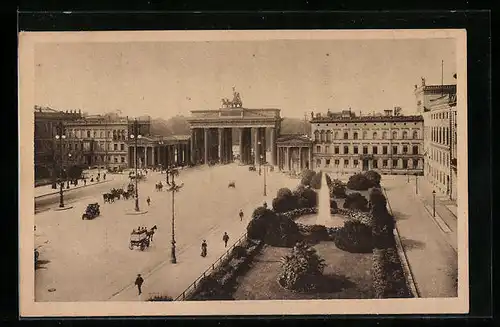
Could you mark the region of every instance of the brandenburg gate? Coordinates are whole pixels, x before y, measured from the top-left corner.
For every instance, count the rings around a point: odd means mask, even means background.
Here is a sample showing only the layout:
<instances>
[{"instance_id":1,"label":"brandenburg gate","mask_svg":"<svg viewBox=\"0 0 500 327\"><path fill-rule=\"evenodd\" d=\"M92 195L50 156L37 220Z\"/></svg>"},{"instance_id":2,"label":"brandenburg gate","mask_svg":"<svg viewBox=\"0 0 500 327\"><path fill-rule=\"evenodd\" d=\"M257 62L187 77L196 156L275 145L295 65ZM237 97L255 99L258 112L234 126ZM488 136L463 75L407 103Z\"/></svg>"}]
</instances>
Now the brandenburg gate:
<instances>
[{"instance_id":1,"label":"brandenburg gate","mask_svg":"<svg viewBox=\"0 0 500 327\"><path fill-rule=\"evenodd\" d=\"M222 106L217 110L199 110L191 111L191 116L188 120L191 131L190 153L192 162L196 164L223 163L233 162L233 134L238 138L240 163L245 164L257 165L266 163L266 151L270 149L270 159L268 164L277 165L276 139L280 132L281 120L279 109L255 109L243 108L240 94L233 89L233 100L222 99ZM233 133L235 128L237 132Z\"/></svg>"}]
</instances>

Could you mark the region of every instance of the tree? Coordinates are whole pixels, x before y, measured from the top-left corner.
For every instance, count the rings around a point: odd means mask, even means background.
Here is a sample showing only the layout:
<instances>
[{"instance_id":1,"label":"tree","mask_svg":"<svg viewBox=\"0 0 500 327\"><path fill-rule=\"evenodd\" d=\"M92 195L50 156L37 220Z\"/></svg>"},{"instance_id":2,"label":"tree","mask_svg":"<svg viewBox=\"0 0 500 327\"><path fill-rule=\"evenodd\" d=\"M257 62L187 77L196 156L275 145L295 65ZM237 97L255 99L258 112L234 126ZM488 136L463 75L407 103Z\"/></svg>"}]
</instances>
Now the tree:
<instances>
[{"instance_id":1,"label":"tree","mask_svg":"<svg viewBox=\"0 0 500 327\"><path fill-rule=\"evenodd\" d=\"M368 211L368 202L364 196L359 193L355 192L356 193L352 193L347 196L344 202L344 208L354 210L364 211Z\"/></svg>"},{"instance_id":2,"label":"tree","mask_svg":"<svg viewBox=\"0 0 500 327\"><path fill-rule=\"evenodd\" d=\"M333 179L335 180L331 181L330 188L330 197L335 198L345 198L346 196L346 188L345 184L341 181L337 179Z\"/></svg>"},{"instance_id":3,"label":"tree","mask_svg":"<svg viewBox=\"0 0 500 327\"><path fill-rule=\"evenodd\" d=\"M310 187L315 189L319 189L321 188L322 178L322 172L317 172L311 179L310 183Z\"/></svg>"},{"instance_id":4,"label":"tree","mask_svg":"<svg viewBox=\"0 0 500 327\"><path fill-rule=\"evenodd\" d=\"M310 185L312 178L317 174L313 171L308 169L305 170L304 169L302 173L301 184L305 186L310 186Z\"/></svg>"},{"instance_id":5,"label":"tree","mask_svg":"<svg viewBox=\"0 0 500 327\"><path fill-rule=\"evenodd\" d=\"M361 173L358 173L351 176L350 177L346 187L352 190L359 190L357 191L367 190L372 187L375 186L372 181L368 179L365 175Z\"/></svg>"},{"instance_id":6,"label":"tree","mask_svg":"<svg viewBox=\"0 0 500 327\"><path fill-rule=\"evenodd\" d=\"M317 254L315 249L303 242L299 242L294 247L291 254L281 258L281 265L282 270L278 277L279 284L285 288L293 290L302 291L310 290L316 288L315 279L323 274L324 269L326 265L323 259Z\"/></svg>"},{"instance_id":7,"label":"tree","mask_svg":"<svg viewBox=\"0 0 500 327\"><path fill-rule=\"evenodd\" d=\"M381 177L381 175L377 172L373 170L371 170L364 173L365 177L372 183L374 187L380 187Z\"/></svg>"}]
</instances>

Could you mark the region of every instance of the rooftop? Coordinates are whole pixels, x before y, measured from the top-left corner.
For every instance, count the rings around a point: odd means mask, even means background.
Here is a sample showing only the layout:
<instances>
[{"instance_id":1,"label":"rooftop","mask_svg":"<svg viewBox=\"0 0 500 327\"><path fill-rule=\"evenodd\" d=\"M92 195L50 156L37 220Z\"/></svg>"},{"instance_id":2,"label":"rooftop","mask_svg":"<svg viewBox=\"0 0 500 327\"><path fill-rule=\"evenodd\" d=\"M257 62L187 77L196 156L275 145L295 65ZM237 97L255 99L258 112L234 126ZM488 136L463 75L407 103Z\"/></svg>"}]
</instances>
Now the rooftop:
<instances>
[{"instance_id":1,"label":"rooftop","mask_svg":"<svg viewBox=\"0 0 500 327\"><path fill-rule=\"evenodd\" d=\"M339 123L358 122L396 122L419 121L423 121L423 117L420 115L394 115L390 116L384 115L376 115L372 116L368 116L346 117L328 117L324 116L316 117L310 120L310 123L334 123L341 122Z\"/></svg>"}]
</instances>

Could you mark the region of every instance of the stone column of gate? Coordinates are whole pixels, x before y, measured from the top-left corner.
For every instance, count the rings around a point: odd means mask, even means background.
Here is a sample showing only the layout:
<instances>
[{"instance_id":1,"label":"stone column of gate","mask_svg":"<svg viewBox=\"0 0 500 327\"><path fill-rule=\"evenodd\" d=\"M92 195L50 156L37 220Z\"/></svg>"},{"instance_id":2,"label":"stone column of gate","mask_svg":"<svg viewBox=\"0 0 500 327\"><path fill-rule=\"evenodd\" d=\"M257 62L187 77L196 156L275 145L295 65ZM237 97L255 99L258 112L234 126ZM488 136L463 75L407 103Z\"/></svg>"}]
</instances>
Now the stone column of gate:
<instances>
[{"instance_id":1,"label":"stone column of gate","mask_svg":"<svg viewBox=\"0 0 500 327\"><path fill-rule=\"evenodd\" d=\"M252 128L254 135L254 146L253 144L254 152L254 165L257 167L259 165L260 155L260 148L258 143L260 138L259 137L259 128Z\"/></svg>"},{"instance_id":2,"label":"stone column of gate","mask_svg":"<svg viewBox=\"0 0 500 327\"><path fill-rule=\"evenodd\" d=\"M224 129L222 128L218 128L218 157L219 163L223 164L223 137Z\"/></svg>"},{"instance_id":3,"label":"stone column of gate","mask_svg":"<svg viewBox=\"0 0 500 327\"><path fill-rule=\"evenodd\" d=\"M209 152L208 145L209 132L208 128L204 128L204 164L207 165L208 163L208 150Z\"/></svg>"},{"instance_id":4,"label":"stone column of gate","mask_svg":"<svg viewBox=\"0 0 500 327\"><path fill-rule=\"evenodd\" d=\"M152 158L151 161L152 159L152 166L155 166L155 152L156 148L153 146L152 148L151 146Z\"/></svg>"},{"instance_id":5,"label":"stone column of gate","mask_svg":"<svg viewBox=\"0 0 500 327\"><path fill-rule=\"evenodd\" d=\"M189 147L190 152L189 155L190 153L189 159L190 157L191 164L194 164L196 160L195 157L195 150L194 152L195 144L194 146L195 139L196 135L195 137L196 132L194 128L192 129L191 130L191 136L189 142L190 149Z\"/></svg>"},{"instance_id":6,"label":"stone column of gate","mask_svg":"<svg viewBox=\"0 0 500 327\"><path fill-rule=\"evenodd\" d=\"M286 162L287 171L290 171L291 170L290 163L291 160L290 155L290 147L287 147Z\"/></svg>"},{"instance_id":7,"label":"stone column of gate","mask_svg":"<svg viewBox=\"0 0 500 327\"><path fill-rule=\"evenodd\" d=\"M270 128L270 138L271 156L271 164L274 166L276 166L277 162L277 158L276 137L276 130L273 126L273 128Z\"/></svg>"},{"instance_id":8,"label":"stone column of gate","mask_svg":"<svg viewBox=\"0 0 500 327\"><path fill-rule=\"evenodd\" d=\"M240 160L240 164L245 164L244 155L243 150L244 152L244 148L243 144L244 138L243 136L244 132L244 128L239 128L239 150Z\"/></svg>"},{"instance_id":9,"label":"stone column of gate","mask_svg":"<svg viewBox=\"0 0 500 327\"><path fill-rule=\"evenodd\" d=\"M309 168L309 170L313 170L312 154L312 147L308 147L309 164L308 170Z\"/></svg>"},{"instance_id":10,"label":"stone column of gate","mask_svg":"<svg viewBox=\"0 0 500 327\"><path fill-rule=\"evenodd\" d=\"M143 168L147 168L148 164L148 157L147 153L148 147L146 146L144 146L144 157Z\"/></svg>"},{"instance_id":11,"label":"stone column of gate","mask_svg":"<svg viewBox=\"0 0 500 327\"><path fill-rule=\"evenodd\" d=\"M299 161L299 165L298 169L300 173L301 172L303 168L302 167L302 148L300 145L298 148Z\"/></svg>"}]
</instances>

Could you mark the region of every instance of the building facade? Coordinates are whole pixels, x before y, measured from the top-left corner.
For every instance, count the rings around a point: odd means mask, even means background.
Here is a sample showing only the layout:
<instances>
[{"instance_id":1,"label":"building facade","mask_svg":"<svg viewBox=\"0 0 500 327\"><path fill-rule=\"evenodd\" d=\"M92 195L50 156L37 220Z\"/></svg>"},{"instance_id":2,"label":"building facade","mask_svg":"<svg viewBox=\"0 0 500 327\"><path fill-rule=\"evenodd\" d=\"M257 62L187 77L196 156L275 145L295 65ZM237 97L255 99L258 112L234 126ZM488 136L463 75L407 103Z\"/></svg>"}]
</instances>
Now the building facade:
<instances>
[{"instance_id":1,"label":"building facade","mask_svg":"<svg viewBox=\"0 0 500 327\"><path fill-rule=\"evenodd\" d=\"M191 112L191 116L188 120L191 130L190 157L191 163L202 164L207 164L211 162L228 163L234 160L233 147L234 142L239 145L240 163L256 165L269 161L271 165L277 165L276 139L280 132L281 120L279 109L256 109L244 108L239 93L233 89L233 100L222 99L222 106L217 110L197 110ZM232 139L233 129L237 130L238 141ZM268 148L270 153L268 161L266 157Z\"/></svg>"},{"instance_id":2,"label":"building facade","mask_svg":"<svg viewBox=\"0 0 500 327\"><path fill-rule=\"evenodd\" d=\"M451 199L456 200L457 190L457 112L456 85L425 85L425 79L423 85L415 89L415 93L417 101L417 109L419 101L426 104L422 109L424 120L424 136L425 166L424 173L426 178L435 188L436 192L448 195Z\"/></svg>"},{"instance_id":3,"label":"building facade","mask_svg":"<svg viewBox=\"0 0 500 327\"><path fill-rule=\"evenodd\" d=\"M305 169L309 169L313 160L312 145L313 143L309 135L296 135L292 134L290 135L281 135L277 140L277 163L279 171L285 171L299 173Z\"/></svg>"},{"instance_id":4,"label":"building facade","mask_svg":"<svg viewBox=\"0 0 500 327\"><path fill-rule=\"evenodd\" d=\"M312 157L312 169L339 174L351 174L372 169L378 171L382 174L415 174L422 175L424 167L423 148L423 117L419 115L411 116L401 116L396 109L396 116L392 110L386 110L384 115L362 116L357 116L349 111L344 111L340 113L329 113L324 116L311 113L311 130L313 142Z\"/></svg>"},{"instance_id":5,"label":"building facade","mask_svg":"<svg viewBox=\"0 0 500 327\"><path fill-rule=\"evenodd\" d=\"M128 133L132 122L128 117L121 117L114 115L89 115L75 121L69 122L65 125L67 136L65 145L70 156L75 164L82 165L86 167L93 168L107 169L114 171L129 167ZM140 120L141 126L145 126L144 131L145 136L149 134L150 120Z\"/></svg>"},{"instance_id":6,"label":"building facade","mask_svg":"<svg viewBox=\"0 0 500 327\"><path fill-rule=\"evenodd\" d=\"M56 142L57 126L60 122L64 124L81 118L81 112L74 111L58 111L48 107L34 106L34 164L35 182L52 179L55 178L54 174L60 154L59 142ZM68 159L66 151L63 154L63 158Z\"/></svg>"},{"instance_id":7,"label":"building facade","mask_svg":"<svg viewBox=\"0 0 500 327\"><path fill-rule=\"evenodd\" d=\"M176 135L174 136L146 136L139 138L136 143L135 137L128 140L128 160L130 168L135 168L136 153L137 151L137 168L146 168L157 167L162 168L186 166L190 164L191 149L190 144L190 135Z\"/></svg>"}]
</instances>

